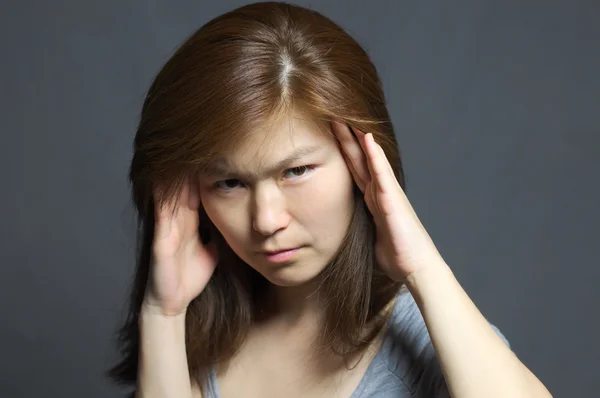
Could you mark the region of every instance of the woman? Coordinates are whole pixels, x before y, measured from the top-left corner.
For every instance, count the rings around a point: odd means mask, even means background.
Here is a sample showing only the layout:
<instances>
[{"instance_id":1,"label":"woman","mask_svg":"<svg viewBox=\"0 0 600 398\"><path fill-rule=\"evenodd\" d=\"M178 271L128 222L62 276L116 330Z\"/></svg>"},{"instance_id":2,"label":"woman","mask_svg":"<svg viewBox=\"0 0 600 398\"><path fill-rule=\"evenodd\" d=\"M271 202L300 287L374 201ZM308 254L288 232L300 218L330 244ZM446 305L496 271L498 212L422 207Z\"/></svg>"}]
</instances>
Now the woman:
<instances>
[{"instance_id":1,"label":"woman","mask_svg":"<svg viewBox=\"0 0 600 398\"><path fill-rule=\"evenodd\" d=\"M136 384L135 397L443 397L548 397L548 391L512 352L500 331L488 323L465 294L422 226L404 194L405 185L400 156L376 70L361 47L336 24L314 11L283 3L255 3L217 17L199 29L175 53L154 80L144 104L135 142L130 174L134 200L139 216L139 256L128 319L119 334L123 358L109 373L117 381Z\"/></svg>"}]
</instances>

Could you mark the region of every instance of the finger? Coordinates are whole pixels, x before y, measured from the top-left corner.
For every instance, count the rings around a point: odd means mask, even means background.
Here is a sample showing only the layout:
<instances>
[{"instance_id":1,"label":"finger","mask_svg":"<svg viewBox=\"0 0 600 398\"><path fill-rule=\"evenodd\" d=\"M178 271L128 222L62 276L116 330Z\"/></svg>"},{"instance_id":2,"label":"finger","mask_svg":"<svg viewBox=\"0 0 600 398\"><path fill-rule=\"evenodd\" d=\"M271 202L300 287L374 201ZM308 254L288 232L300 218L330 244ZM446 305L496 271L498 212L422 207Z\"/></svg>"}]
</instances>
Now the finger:
<instances>
[{"instance_id":1,"label":"finger","mask_svg":"<svg viewBox=\"0 0 600 398\"><path fill-rule=\"evenodd\" d=\"M391 166L387 167L385 163L389 163L382 148L374 141L373 135L370 133L365 136L364 144L368 157L368 162L369 170L374 179L375 184L380 191L385 193L390 183L390 175Z\"/></svg>"},{"instance_id":2,"label":"finger","mask_svg":"<svg viewBox=\"0 0 600 398\"><path fill-rule=\"evenodd\" d=\"M361 147L361 148L366 155L367 153L367 148L365 144L366 136L366 134L360 130L356 128L352 128L353 131L356 137L357 141ZM368 165L368 157L367 159L367 167Z\"/></svg>"},{"instance_id":3,"label":"finger","mask_svg":"<svg viewBox=\"0 0 600 398\"><path fill-rule=\"evenodd\" d=\"M353 135L348 126L344 123L335 121L333 122L335 132L338 139L346 156L350 161L360 182L364 186L369 182L371 178L368 172L366 155L359 142L359 139Z\"/></svg>"},{"instance_id":4,"label":"finger","mask_svg":"<svg viewBox=\"0 0 600 398\"><path fill-rule=\"evenodd\" d=\"M365 184L361 180L354 169L354 167L351 162L347 157L345 153L342 150L342 154L355 181L360 190L364 193L365 191Z\"/></svg>"},{"instance_id":5,"label":"finger","mask_svg":"<svg viewBox=\"0 0 600 398\"><path fill-rule=\"evenodd\" d=\"M378 158L380 158L382 163L387 170L387 174L385 176L385 180L389 183L393 183L399 185L396 175L381 145L376 142L372 134L370 134L372 142L373 142L378 153ZM362 132L355 130L359 133L358 135L363 137L363 146L366 139L366 135Z\"/></svg>"},{"instance_id":6,"label":"finger","mask_svg":"<svg viewBox=\"0 0 600 398\"><path fill-rule=\"evenodd\" d=\"M360 138L363 138L367 135L361 130L358 129L354 127L352 129L355 135Z\"/></svg>"},{"instance_id":7,"label":"finger","mask_svg":"<svg viewBox=\"0 0 600 398\"><path fill-rule=\"evenodd\" d=\"M376 146L380 153L381 157L385 160L384 162L388 171L389 176L397 183L397 179L394 171L382 147L377 143L376 142Z\"/></svg>"},{"instance_id":8,"label":"finger","mask_svg":"<svg viewBox=\"0 0 600 398\"><path fill-rule=\"evenodd\" d=\"M161 240L167 238L171 232L172 220L174 216L172 210L174 204L172 200L165 201L161 204L158 200L159 197L158 192L158 188L155 187L153 191L154 202L155 218L155 240Z\"/></svg>"},{"instance_id":9,"label":"finger","mask_svg":"<svg viewBox=\"0 0 600 398\"><path fill-rule=\"evenodd\" d=\"M352 129L361 148L361 149L366 156L365 157L365 162L366 166L365 167L368 171L370 176L373 176L372 172L373 172L371 165L371 163L369 159L367 146L366 142L367 136L365 133L360 130L356 128L352 128ZM368 134L371 136L372 138L372 134Z\"/></svg>"},{"instance_id":10,"label":"finger","mask_svg":"<svg viewBox=\"0 0 600 398\"><path fill-rule=\"evenodd\" d=\"M178 231L179 235L179 239L187 237L193 233L195 222L189 218L194 216L195 211L189 209L191 192L189 181L185 181L177 194L169 198L161 205L155 200L156 215L155 220L155 236L157 240L161 240L169 238L174 231ZM155 191L155 198L158 198L157 191Z\"/></svg>"},{"instance_id":11,"label":"finger","mask_svg":"<svg viewBox=\"0 0 600 398\"><path fill-rule=\"evenodd\" d=\"M196 186L191 179L186 179L179 195L175 217L178 228L182 235L182 240L189 242L194 242L197 233L198 221L197 205L194 203L200 200L196 197L200 194L196 191Z\"/></svg>"}]
</instances>

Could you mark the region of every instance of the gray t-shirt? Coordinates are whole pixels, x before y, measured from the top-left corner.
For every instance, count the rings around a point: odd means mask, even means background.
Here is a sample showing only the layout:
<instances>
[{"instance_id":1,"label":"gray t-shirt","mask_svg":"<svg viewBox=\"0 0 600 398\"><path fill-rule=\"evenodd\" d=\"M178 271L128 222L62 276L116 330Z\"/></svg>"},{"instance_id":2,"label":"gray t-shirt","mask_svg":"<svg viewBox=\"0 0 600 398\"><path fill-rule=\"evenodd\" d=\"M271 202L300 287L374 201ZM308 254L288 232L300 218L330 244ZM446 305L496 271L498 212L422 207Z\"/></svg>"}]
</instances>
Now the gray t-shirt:
<instances>
[{"instance_id":1,"label":"gray t-shirt","mask_svg":"<svg viewBox=\"0 0 600 398\"><path fill-rule=\"evenodd\" d=\"M368 367L358 386L350 398L435 398L450 397L438 360L423 318L417 305L409 291L404 286L398 296L381 347ZM206 384L207 398L220 398L216 376L212 370ZM496 326L491 325L509 348L511 345Z\"/></svg>"}]
</instances>

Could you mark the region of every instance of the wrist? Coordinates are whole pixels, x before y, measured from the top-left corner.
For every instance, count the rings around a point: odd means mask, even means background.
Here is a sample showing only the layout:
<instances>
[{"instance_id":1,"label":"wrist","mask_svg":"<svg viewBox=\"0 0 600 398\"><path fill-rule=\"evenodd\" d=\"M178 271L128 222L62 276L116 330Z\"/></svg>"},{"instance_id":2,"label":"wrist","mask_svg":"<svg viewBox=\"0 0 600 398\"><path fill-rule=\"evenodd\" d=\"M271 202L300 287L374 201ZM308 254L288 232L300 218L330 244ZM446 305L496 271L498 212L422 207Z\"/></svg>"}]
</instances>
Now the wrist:
<instances>
[{"instance_id":1,"label":"wrist","mask_svg":"<svg viewBox=\"0 0 600 398\"><path fill-rule=\"evenodd\" d=\"M448 265L444 262L439 262L415 271L408 275L405 279L405 285L413 295L440 278L446 276L453 275L452 271Z\"/></svg>"},{"instance_id":2,"label":"wrist","mask_svg":"<svg viewBox=\"0 0 600 398\"><path fill-rule=\"evenodd\" d=\"M174 315L166 315L151 308L143 308L138 319L138 325L141 335L146 337L154 335L158 335L161 339L168 338L171 336L180 336L183 332L185 335L186 322L185 313Z\"/></svg>"},{"instance_id":3,"label":"wrist","mask_svg":"<svg viewBox=\"0 0 600 398\"><path fill-rule=\"evenodd\" d=\"M180 310L167 310L157 305L144 300L141 307L140 312L140 317L144 317L161 318L166 320L171 319L185 318L187 311L187 307Z\"/></svg>"}]
</instances>

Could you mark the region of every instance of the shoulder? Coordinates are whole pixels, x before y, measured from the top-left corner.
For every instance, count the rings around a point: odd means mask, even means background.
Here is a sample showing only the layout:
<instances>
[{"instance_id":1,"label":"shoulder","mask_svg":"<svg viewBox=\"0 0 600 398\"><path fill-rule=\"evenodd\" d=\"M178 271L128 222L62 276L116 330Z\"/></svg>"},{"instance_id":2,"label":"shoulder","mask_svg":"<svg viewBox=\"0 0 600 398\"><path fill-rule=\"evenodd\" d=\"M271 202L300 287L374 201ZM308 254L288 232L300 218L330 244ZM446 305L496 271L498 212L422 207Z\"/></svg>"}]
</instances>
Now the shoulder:
<instances>
[{"instance_id":1,"label":"shoulder","mask_svg":"<svg viewBox=\"0 0 600 398\"><path fill-rule=\"evenodd\" d=\"M403 287L396 299L384 340L380 353L380 365L386 368L387 372L407 389L413 397L444 397L449 396L442 372L423 317L414 299L406 287ZM496 326L491 325L505 342L510 347L508 341Z\"/></svg>"}]
</instances>

